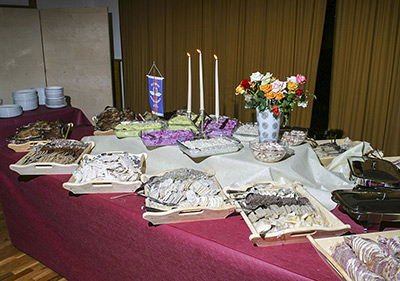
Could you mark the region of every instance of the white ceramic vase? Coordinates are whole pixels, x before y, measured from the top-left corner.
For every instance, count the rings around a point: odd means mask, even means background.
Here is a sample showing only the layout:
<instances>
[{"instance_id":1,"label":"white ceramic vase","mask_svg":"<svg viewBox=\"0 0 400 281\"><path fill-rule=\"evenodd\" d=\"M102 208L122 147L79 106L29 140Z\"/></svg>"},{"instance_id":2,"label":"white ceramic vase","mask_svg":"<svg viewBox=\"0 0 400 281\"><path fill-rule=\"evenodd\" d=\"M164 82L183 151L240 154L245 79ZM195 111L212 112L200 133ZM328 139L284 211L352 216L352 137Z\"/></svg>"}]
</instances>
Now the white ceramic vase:
<instances>
[{"instance_id":1,"label":"white ceramic vase","mask_svg":"<svg viewBox=\"0 0 400 281\"><path fill-rule=\"evenodd\" d=\"M268 110L267 110L260 112L258 108L256 110L257 114L257 118L259 134L259 138L260 142L276 142L278 141L280 126L281 113L277 118L274 117L274 113Z\"/></svg>"}]
</instances>

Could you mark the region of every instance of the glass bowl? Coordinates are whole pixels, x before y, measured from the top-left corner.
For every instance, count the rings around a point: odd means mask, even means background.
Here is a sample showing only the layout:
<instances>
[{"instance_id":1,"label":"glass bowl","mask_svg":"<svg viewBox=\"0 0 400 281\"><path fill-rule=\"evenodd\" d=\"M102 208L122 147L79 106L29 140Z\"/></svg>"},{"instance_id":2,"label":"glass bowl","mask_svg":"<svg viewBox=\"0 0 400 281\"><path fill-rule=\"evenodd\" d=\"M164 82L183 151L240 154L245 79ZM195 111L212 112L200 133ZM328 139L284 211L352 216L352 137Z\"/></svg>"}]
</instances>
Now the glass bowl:
<instances>
[{"instance_id":1,"label":"glass bowl","mask_svg":"<svg viewBox=\"0 0 400 281\"><path fill-rule=\"evenodd\" d=\"M282 128L280 131L281 138L280 139L281 144L284 145L295 146L299 145L303 143L307 137L308 131L306 128L294 127L290 127L286 128Z\"/></svg>"},{"instance_id":2,"label":"glass bowl","mask_svg":"<svg viewBox=\"0 0 400 281\"><path fill-rule=\"evenodd\" d=\"M272 163L277 162L283 159L283 158L286 154L286 151L285 147L277 143L273 142L264 142L260 143L258 139L256 140L250 141L249 145L254 157L259 161L268 163Z\"/></svg>"}]
</instances>

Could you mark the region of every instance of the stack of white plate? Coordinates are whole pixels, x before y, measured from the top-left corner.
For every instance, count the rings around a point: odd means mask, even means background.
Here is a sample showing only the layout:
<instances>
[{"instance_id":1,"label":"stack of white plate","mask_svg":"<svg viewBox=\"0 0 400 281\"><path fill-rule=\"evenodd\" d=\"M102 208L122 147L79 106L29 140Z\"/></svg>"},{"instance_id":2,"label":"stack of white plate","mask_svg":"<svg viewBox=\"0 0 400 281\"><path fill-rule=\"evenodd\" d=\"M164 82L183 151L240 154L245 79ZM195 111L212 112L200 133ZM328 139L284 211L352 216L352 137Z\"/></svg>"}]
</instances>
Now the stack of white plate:
<instances>
[{"instance_id":1,"label":"stack of white plate","mask_svg":"<svg viewBox=\"0 0 400 281\"><path fill-rule=\"evenodd\" d=\"M67 105L66 100L64 94L63 87L61 86L52 86L50 87L46 87L45 90L45 101L46 107L51 108L61 108L66 106Z\"/></svg>"},{"instance_id":2,"label":"stack of white plate","mask_svg":"<svg viewBox=\"0 0 400 281\"><path fill-rule=\"evenodd\" d=\"M26 111L33 110L38 108L38 98L37 93L35 89L25 89L21 90L18 90L12 93L13 99L13 103L19 105L21 105L23 110Z\"/></svg>"},{"instance_id":3,"label":"stack of white plate","mask_svg":"<svg viewBox=\"0 0 400 281\"><path fill-rule=\"evenodd\" d=\"M0 105L0 118L7 118L14 117L18 116L22 114L23 110L21 105L13 104L7 104L3 105Z\"/></svg>"}]
</instances>

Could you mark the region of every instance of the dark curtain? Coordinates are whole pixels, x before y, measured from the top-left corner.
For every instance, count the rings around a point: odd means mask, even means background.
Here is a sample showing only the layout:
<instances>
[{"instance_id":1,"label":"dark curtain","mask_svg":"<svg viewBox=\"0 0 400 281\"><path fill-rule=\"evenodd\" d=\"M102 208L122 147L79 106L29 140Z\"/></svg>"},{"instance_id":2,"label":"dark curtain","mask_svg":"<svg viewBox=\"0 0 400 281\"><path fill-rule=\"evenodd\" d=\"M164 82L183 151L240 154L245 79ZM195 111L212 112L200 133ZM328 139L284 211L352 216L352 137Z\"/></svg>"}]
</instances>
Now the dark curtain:
<instances>
[{"instance_id":1,"label":"dark curtain","mask_svg":"<svg viewBox=\"0 0 400 281\"><path fill-rule=\"evenodd\" d=\"M165 78L164 82L164 111L187 108L187 51L192 55L192 78L193 93L192 112L199 113L199 101L198 56L196 49L202 50L203 54L205 109L207 113L213 114L215 110L214 85L214 53L219 57L220 105L220 114L237 118L242 121L252 121L255 110L244 109L244 103L241 96L235 96L235 89L242 79L248 79L253 72L259 71L263 73L270 72L281 79L300 73L308 78L305 89L314 92L325 14L326 0L200 0L196 1L182 0L119 0L120 12L126 106L137 112L150 111L146 75L154 61ZM295 108L289 124L310 127L312 106L312 101L307 109Z\"/></svg>"}]
</instances>

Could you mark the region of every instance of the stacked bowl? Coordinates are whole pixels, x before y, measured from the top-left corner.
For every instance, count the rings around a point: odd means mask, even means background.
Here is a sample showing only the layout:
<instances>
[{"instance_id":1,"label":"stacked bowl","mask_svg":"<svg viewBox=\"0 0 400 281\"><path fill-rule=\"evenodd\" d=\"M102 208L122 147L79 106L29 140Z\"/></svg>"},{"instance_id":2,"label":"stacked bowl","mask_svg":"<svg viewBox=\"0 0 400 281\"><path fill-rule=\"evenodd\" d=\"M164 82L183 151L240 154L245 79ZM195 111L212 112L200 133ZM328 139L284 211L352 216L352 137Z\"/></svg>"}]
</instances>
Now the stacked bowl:
<instances>
[{"instance_id":1,"label":"stacked bowl","mask_svg":"<svg viewBox=\"0 0 400 281\"><path fill-rule=\"evenodd\" d=\"M12 93L13 99L13 103L22 107L23 111L27 111L37 109L38 107L38 98L37 93L35 89L24 89L22 90L18 90Z\"/></svg>"},{"instance_id":2,"label":"stacked bowl","mask_svg":"<svg viewBox=\"0 0 400 281\"><path fill-rule=\"evenodd\" d=\"M5 105L0 105L0 118L6 118L15 117L21 115L23 111L21 105L13 104L3 104Z\"/></svg>"},{"instance_id":3,"label":"stacked bowl","mask_svg":"<svg viewBox=\"0 0 400 281\"><path fill-rule=\"evenodd\" d=\"M64 94L63 87L61 86L52 86L50 87L46 87L45 90L45 101L46 107L51 108L61 108L66 106L67 105L66 100Z\"/></svg>"}]
</instances>

